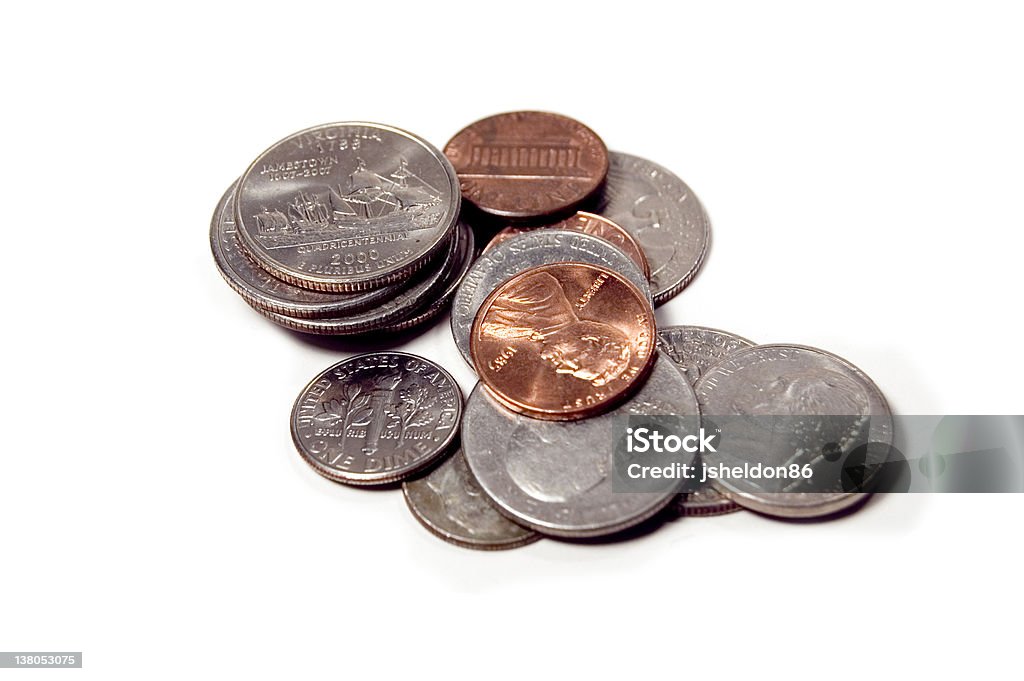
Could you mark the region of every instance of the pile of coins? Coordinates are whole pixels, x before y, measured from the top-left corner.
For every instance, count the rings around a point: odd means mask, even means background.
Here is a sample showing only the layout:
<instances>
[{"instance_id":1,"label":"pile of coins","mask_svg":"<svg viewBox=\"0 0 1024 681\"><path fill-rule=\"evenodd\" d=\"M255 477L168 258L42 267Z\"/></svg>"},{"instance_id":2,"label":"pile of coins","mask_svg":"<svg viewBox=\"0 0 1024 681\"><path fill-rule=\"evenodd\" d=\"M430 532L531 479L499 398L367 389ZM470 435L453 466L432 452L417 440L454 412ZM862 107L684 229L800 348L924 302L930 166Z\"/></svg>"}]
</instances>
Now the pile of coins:
<instances>
[{"instance_id":1,"label":"pile of coins","mask_svg":"<svg viewBox=\"0 0 1024 681\"><path fill-rule=\"evenodd\" d=\"M290 427L298 452L321 476L350 485L401 484L411 513L431 532L452 543L476 549L514 548L543 537L588 538L616 534L663 513L678 516L718 515L743 508L782 518L821 518L854 508L867 494L837 485L810 492L764 487L745 479L721 480L680 494L678 484L655 491L614 489L611 466L622 417L667 415L695 418L849 415L851 420L827 432L801 424L797 449L769 449L750 436L731 443L731 461L821 468L845 456L857 442L892 442L892 418L882 392L860 369L833 354L803 345L758 345L732 333L698 326L658 327L654 309L682 291L701 267L709 239L708 216L691 190L668 170L638 157L610 151L592 130L568 117L542 112L513 112L479 120L457 133L440 153L416 135L370 123L335 124L296 133L261 155L222 199L210 231L215 257L228 282L260 313L291 328L316 333L364 333L415 326L450 305L454 345L480 378L465 402L449 372L429 359L399 352L373 352L345 359L316 376L296 399ZM866 450L862 468L872 475L885 452Z\"/></svg>"},{"instance_id":2,"label":"pile of coins","mask_svg":"<svg viewBox=\"0 0 1024 681\"><path fill-rule=\"evenodd\" d=\"M468 225L459 221L461 197L454 169L442 153L419 137L391 127L369 123L346 123L322 126L295 133L265 150L224 194L213 217L209 236L215 260L224 279L256 312L285 327L312 334L345 335L401 331L419 325L443 311L472 261L475 235Z\"/></svg>"}]
</instances>

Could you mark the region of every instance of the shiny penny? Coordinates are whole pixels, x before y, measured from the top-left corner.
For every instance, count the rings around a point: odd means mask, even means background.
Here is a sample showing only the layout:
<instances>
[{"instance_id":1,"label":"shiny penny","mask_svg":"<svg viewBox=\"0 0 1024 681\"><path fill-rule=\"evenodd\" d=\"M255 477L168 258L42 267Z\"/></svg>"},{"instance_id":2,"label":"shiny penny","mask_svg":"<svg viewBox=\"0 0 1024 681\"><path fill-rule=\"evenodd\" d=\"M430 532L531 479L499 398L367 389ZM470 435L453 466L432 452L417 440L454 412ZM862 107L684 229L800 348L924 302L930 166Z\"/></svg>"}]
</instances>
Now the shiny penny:
<instances>
[{"instance_id":1,"label":"shiny penny","mask_svg":"<svg viewBox=\"0 0 1024 681\"><path fill-rule=\"evenodd\" d=\"M444 454L459 428L462 411L461 391L449 373L426 358L402 352L374 352L351 357L332 366L315 377L300 393L292 409L291 430L294 444L305 461L318 473L334 481L355 485L375 485L401 480L424 468Z\"/></svg>"},{"instance_id":2,"label":"shiny penny","mask_svg":"<svg viewBox=\"0 0 1024 681\"><path fill-rule=\"evenodd\" d=\"M619 247L641 270L646 278L650 279L650 266L640 245L630 233L606 217L579 210L575 215L553 224L540 227L509 226L498 232L484 248L484 252L513 236L537 229L545 228L578 231L604 239Z\"/></svg>"},{"instance_id":3,"label":"shiny penny","mask_svg":"<svg viewBox=\"0 0 1024 681\"><path fill-rule=\"evenodd\" d=\"M519 273L537 266L563 262L578 262L594 264L622 274L649 298L650 286L638 267L619 249L604 239L573 231L546 229L531 232L512 237L476 259L456 292L452 306L451 327L456 346L463 358L471 365L470 344L472 324L484 300L500 285Z\"/></svg>"},{"instance_id":4,"label":"shiny penny","mask_svg":"<svg viewBox=\"0 0 1024 681\"><path fill-rule=\"evenodd\" d=\"M537 217L568 211L595 193L604 181L609 165L608 152L604 143L590 128L568 117L546 112L522 111L495 115L473 123L456 134L445 147L444 152L456 169L464 198L487 214L513 218Z\"/></svg>"},{"instance_id":5,"label":"shiny penny","mask_svg":"<svg viewBox=\"0 0 1024 681\"><path fill-rule=\"evenodd\" d=\"M626 398L645 377L654 356L656 333L654 314L645 296L624 277L611 270L589 264L568 262L540 266L524 271L497 287L483 302L472 326L470 355L481 381L510 409L539 418L569 420L587 417L606 410Z\"/></svg>"},{"instance_id":6,"label":"shiny penny","mask_svg":"<svg viewBox=\"0 0 1024 681\"><path fill-rule=\"evenodd\" d=\"M414 517L431 533L448 542L462 547L481 550L495 550L516 548L540 539L541 534L513 522L500 513L490 504L469 470L460 449L426 475L403 483L402 487L406 502Z\"/></svg>"}]
</instances>

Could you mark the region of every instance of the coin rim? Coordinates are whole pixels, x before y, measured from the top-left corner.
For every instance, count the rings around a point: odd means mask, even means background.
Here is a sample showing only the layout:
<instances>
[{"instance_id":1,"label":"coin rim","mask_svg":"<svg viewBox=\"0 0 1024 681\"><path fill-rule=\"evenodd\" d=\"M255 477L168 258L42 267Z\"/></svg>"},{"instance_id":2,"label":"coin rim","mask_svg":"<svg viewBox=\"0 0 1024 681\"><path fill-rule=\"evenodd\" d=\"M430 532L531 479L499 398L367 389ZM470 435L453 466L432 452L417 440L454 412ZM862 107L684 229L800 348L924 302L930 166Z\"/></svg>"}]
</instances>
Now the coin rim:
<instances>
[{"instance_id":1,"label":"coin rim","mask_svg":"<svg viewBox=\"0 0 1024 681\"><path fill-rule=\"evenodd\" d=\"M521 234L545 230L578 231L606 241L620 250L638 266L646 280L650 283L651 274L649 262L642 247L632 234L627 230L607 216L584 210L577 210L575 213L554 223L537 225L508 225L494 234L483 247L481 252L486 253L496 247L502 242ZM630 253L609 239L599 235L565 226L566 222L582 215L589 219L597 220L611 225L632 245L640 260L634 260ZM498 241L494 241L508 229L516 229L523 230Z\"/></svg>"},{"instance_id":2,"label":"coin rim","mask_svg":"<svg viewBox=\"0 0 1024 681\"><path fill-rule=\"evenodd\" d=\"M489 252L478 254L471 266L469 272L455 292L449 323L452 335L458 353L469 366L473 366L468 345L463 349L461 342L463 335L459 329L463 321L463 316L459 315L457 303L474 269L482 264L485 258L494 263L492 268L482 273L472 294L465 294L471 297L476 295L476 290L480 290L483 279L488 276L512 255L523 258L525 253L509 254L502 253L501 260L494 258L494 254L511 247L506 245L535 235L531 233L523 233L510 238L502 242ZM632 259L616 246L605 239L582 232L570 230L552 230L546 230L546 234L559 235L569 238L591 239L600 245L611 248L616 257L620 256L625 267L634 267L638 280L645 285L639 289L654 309L653 295L647 296L651 291L650 285ZM524 266L506 279L496 281L487 296L506 281L529 268ZM532 266L565 262L579 262L570 255L567 260L556 260ZM545 247L534 250L541 253L546 252ZM467 326L471 335L472 319ZM480 311L478 306L472 318ZM622 272L618 272L622 276L627 276ZM636 284L630 277L631 283Z\"/></svg>"},{"instance_id":3,"label":"coin rim","mask_svg":"<svg viewBox=\"0 0 1024 681\"><path fill-rule=\"evenodd\" d=\"M455 293L469 271L474 260L475 239L473 230L467 225L463 236L466 240L466 247L456 275L435 301L421 308L408 317L371 330L366 333L400 333L416 327L434 319L450 305Z\"/></svg>"},{"instance_id":4,"label":"coin rim","mask_svg":"<svg viewBox=\"0 0 1024 681\"><path fill-rule=\"evenodd\" d=\"M211 221L210 239L211 251L219 272L227 284L252 307L287 316L305 319L317 319L362 312L398 293L404 288L401 282L359 292L333 292L302 290L323 295L352 296L354 300L346 304L340 302L306 303L290 301L261 290L243 276L230 264L221 241L226 235L223 230L223 215L228 210L227 201L230 196L232 201L238 182L237 178L218 203ZM241 246L236 232L230 237L242 256L256 268L268 274ZM290 282L279 280L283 283L292 286Z\"/></svg>"},{"instance_id":5,"label":"coin rim","mask_svg":"<svg viewBox=\"0 0 1024 681\"><path fill-rule=\"evenodd\" d=\"M700 209L700 213L704 223L702 244L692 267L678 280L662 291L654 291L654 286L652 281L652 293L655 307L661 306L677 295L690 284L702 267L712 240L712 225L706 209L703 203L689 185L673 172L664 166L647 158L624 152L609 149L609 172L611 167L611 159L613 155L624 157L626 161L638 161L651 166L673 178L686 190L687 195L695 201Z\"/></svg>"},{"instance_id":6,"label":"coin rim","mask_svg":"<svg viewBox=\"0 0 1024 681\"><path fill-rule=\"evenodd\" d=\"M396 298L384 301L378 307L366 309L345 316L311 319L297 318L258 308L253 308L260 314L276 324L292 330L313 335L332 336L353 336L369 334L391 323L405 319L409 312L416 309L442 283L458 258L449 251L449 259L442 263L440 268L429 275L430 283L424 286L412 304L392 309L385 314L371 318L371 314ZM396 293L396 297L408 292L411 288L403 288ZM451 244L452 250L458 250L459 242L453 240ZM352 318L360 318L359 322L353 323ZM416 282L413 286L421 285L425 282ZM461 240L461 235L456 238Z\"/></svg>"}]
</instances>

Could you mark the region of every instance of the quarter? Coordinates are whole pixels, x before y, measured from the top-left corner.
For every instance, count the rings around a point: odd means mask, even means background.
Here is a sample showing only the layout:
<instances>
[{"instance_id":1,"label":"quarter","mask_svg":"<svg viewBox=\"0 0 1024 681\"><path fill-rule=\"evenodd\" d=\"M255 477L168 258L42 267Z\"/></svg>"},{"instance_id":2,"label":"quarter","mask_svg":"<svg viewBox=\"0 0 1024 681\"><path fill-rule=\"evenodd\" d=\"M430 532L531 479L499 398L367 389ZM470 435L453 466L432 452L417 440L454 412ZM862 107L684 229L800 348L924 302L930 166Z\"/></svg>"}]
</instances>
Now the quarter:
<instances>
[{"instance_id":1,"label":"quarter","mask_svg":"<svg viewBox=\"0 0 1024 681\"><path fill-rule=\"evenodd\" d=\"M334 123L300 131L273 145L251 164L240 180L236 205L236 221L241 244L259 265L281 279L301 287L325 291L357 291L376 287L398 280L419 268L451 238L462 200L454 170L443 154L424 140L398 128L372 123Z\"/></svg>"}]
</instances>

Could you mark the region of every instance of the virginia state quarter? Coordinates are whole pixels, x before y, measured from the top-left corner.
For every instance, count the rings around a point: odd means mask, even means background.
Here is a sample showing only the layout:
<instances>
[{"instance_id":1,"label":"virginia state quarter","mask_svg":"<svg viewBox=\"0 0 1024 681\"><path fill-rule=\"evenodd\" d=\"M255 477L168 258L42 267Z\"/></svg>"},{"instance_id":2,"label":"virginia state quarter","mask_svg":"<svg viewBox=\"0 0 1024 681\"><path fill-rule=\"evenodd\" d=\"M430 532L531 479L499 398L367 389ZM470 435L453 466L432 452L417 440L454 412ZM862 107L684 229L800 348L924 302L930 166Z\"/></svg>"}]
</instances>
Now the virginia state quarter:
<instances>
[{"instance_id":1,"label":"virginia state quarter","mask_svg":"<svg viewBox=\"0 0 1024 681\"><path fill-rule=\"evenodd\" d=\"M256 159L241 178L236 203L237 229L243 246L256 262L279 278L305 288L328 291L355 291L384 285L413 272L449 240L459 212L461 196L453 168L441 152L416 135L388 126L372 123L334 123L297 132L274 145Z\"/></svg>"}]
</instances>

